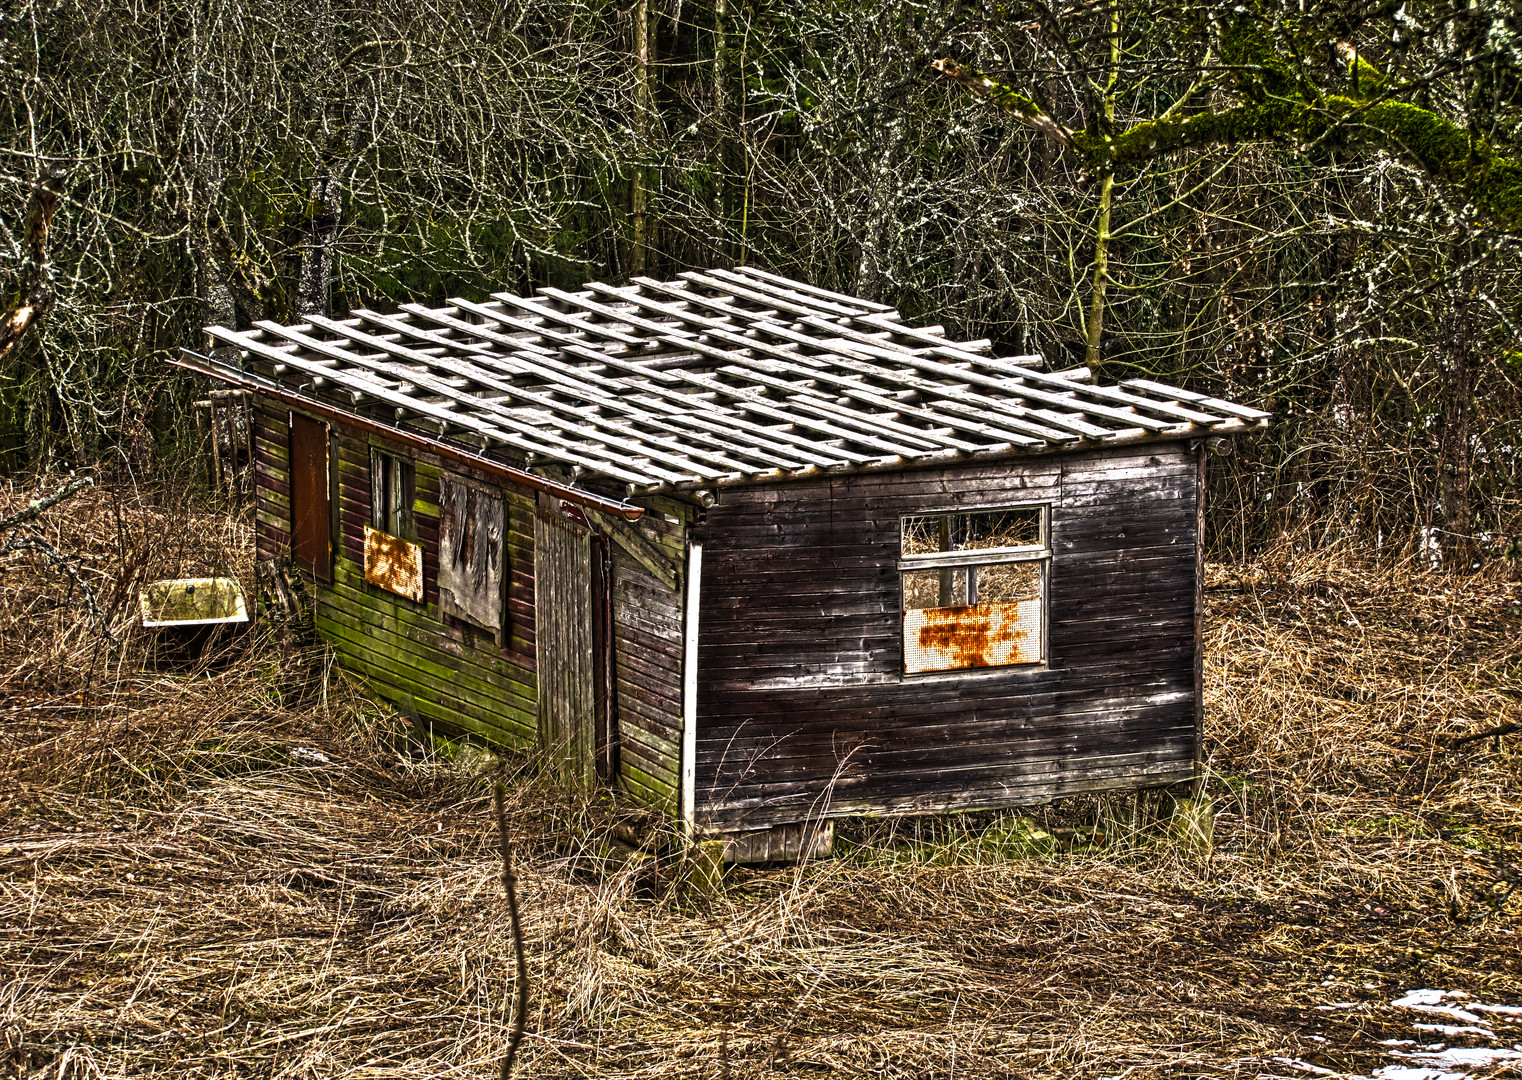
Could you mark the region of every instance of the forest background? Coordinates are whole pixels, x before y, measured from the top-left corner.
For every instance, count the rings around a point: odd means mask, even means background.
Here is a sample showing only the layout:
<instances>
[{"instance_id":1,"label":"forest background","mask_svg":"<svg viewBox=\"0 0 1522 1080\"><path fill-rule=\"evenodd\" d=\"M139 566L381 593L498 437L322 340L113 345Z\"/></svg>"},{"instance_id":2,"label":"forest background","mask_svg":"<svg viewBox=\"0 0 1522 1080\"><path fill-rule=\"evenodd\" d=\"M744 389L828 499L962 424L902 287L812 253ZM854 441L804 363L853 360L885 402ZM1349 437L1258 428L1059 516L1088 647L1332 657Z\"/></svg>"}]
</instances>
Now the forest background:
<instances>
[{"instance_id":1,"label":"forest background","mask_svg":"<svg viewBox=\"0 0 1522 1080\"><path fill-rule=\"evenodd\" d=\"M1313 547L1336 543L1411 552L1453 568L1522 555L1522 300L1517 233L1522 229L1522 16L1496 0L1359 3L1269 0L1245 6L1096 2L641 0L433 1L19 0L5 10L0 68L0 286L40 317L0 362L0 455L10 465L144 472L189 447L194 385L163 362L176 348L202 344L200 327L421 302L747 262L898 306L906 314L1062 367L1087 363L1104 379L1143 375L1273 409L1276 427L1215 464L1211 493L1212 537L1221 554L1246 554L1287 535ZM47 186L59 193L44 257L30 248Z\"/></svg>"}]
</instances>

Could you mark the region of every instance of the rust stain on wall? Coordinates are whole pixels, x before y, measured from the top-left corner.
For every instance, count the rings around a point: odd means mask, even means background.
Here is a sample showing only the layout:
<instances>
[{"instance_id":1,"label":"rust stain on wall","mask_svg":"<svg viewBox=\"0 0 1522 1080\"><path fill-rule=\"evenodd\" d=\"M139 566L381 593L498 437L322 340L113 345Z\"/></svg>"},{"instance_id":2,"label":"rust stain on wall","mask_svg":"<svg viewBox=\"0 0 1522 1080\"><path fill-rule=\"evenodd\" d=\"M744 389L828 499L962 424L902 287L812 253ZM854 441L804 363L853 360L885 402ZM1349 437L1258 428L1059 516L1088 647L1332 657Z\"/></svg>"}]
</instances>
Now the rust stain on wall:
<instances>
[{"instance_id":1,"label":"rust stain on wall","mask_svg":"<svg viewBox=\"0 0 1522 1080\"><path fill-rule=\"evenodd\" d=\"M423 600L422 548L418 545L388 534L367 525L365 529L365 581L418 602Z\"/></svg>"},{"instance_id":2,"label":"rust stain on wall","mask_svg":"<svg viewBox=\"0 0 1522 1080\"><path fill-rule=\"evenodd\" d=\"M1040 618L1040 601L1034 600L907 610L904 617L904 671L911 673L1032 663L1041 661Z\"/></svg>"}]
</instances>

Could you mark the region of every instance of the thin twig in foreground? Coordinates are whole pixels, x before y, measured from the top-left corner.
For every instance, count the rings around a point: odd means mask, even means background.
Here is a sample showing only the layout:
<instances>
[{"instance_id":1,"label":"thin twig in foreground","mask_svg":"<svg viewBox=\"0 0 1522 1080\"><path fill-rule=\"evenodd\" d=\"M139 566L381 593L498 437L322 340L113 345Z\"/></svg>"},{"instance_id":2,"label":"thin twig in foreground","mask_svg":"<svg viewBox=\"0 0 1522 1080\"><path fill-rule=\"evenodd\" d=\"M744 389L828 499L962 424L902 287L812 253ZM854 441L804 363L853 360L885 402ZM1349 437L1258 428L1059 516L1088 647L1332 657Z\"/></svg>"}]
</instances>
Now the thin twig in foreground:
<instances>
[{"instance_id":1,"label":"thin twig in foreground","mask_svg":"<svg viewBox=\"0 0 1522 1080\"><path fill-rule=\"evenodd\" d=\"M511 852L504 807L505 788L501 780L494 784L494 803L503 863L503 882L508 902L516 965L516 1005L513 1021L501 1066L500 1080L510 1080L518 1047L524 1032L529 1001L525 951L516 893L516 879L512 869Z\"/></svg>"}]
</instances>

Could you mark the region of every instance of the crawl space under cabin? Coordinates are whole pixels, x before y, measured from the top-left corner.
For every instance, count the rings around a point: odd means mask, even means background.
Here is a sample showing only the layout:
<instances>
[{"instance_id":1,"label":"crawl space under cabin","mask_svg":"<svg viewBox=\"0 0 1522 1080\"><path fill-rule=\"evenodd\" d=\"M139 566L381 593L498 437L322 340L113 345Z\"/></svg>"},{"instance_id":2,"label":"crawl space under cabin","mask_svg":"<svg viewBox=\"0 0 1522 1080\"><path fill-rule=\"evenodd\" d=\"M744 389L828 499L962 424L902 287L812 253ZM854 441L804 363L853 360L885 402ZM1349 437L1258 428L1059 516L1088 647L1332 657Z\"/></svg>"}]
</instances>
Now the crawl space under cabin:
<instances>
[{"instance_id":1,"label":"crawl space under cabin","mask_svg":"<svg viewBox=\"0 0 1522 1080\"><path fill-rule=\"evenodd\" d=\"M794 857L827 848L834 818L1020 806L1074 793L1159 787L1192 778L1201 735L1201 543L1206 445L1268 422L1266 412L1138 378L1100 387L1086 370L1046 371L1039 357L996 356L987 341L952 341L939 326L911 327L893 309L748 267L654 279L427 306L234 329L210 327L211 356L186 351L179 364L250 393L259 558L287 561L308 580L315 625L344 665L420 721L539 755L574 784L599 785L673 816L696 837L725 837L731 859Z\"/></svg>"}]
</instances>

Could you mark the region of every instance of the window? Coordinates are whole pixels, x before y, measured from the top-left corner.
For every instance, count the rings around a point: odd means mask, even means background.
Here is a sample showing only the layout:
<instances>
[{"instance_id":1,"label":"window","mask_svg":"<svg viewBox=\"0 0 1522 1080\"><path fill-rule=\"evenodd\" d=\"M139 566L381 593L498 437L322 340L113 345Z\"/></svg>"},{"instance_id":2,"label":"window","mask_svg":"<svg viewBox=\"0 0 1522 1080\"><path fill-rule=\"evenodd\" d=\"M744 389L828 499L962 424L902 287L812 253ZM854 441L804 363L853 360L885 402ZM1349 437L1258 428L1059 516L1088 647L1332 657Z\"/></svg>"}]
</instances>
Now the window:
<instances>
[{"instance_id":1,"label":"window","mask_svg":"<svg viewBox=\"0 0 1522 1080\"><path fill-rule=\"evenodd\" d=\"M902 520L901 557L904 671L909 674L964 669L1041 663L1045 658L1045 595L1049 561L1047 507L1027 507L916 515Z\"/></svg>"},{"instance_id":2,"label":"window","mask_svg":"<svg viewBox=\"0 0 1522 1080\"><path fill-rule=\"evenodd\" d=\"M504 599L507 582L504 570L505 508L501 492L447 473L441 477L440 490L439 555L439 606L443 613L495 634L499 643L505 641Z\"/></svg>"},{"instance_id":3,"label":"window","mask_svg":"<svg viewBox=\"0 0 1522 1080\"><path fill-rule=\"evenodd\" d=\"M422 548L410 538L414 536L413 505L415 494L414 467L410 460L372 447L371 454L371 524L365 528L365 582L420 603L423 598Z\"/></svg>"},{"instance_id":4,"label":"window","mask_svg":"<svg viewBox=\"0 0 1522 1080\"><path fill-rule=\"evenodd\" d=\"M410 538L414 537L413 507L415 488L413 463L408 459L372 447L371 454L371 471L372 527L393 537Z\"/></svg>"}]
</instances>

